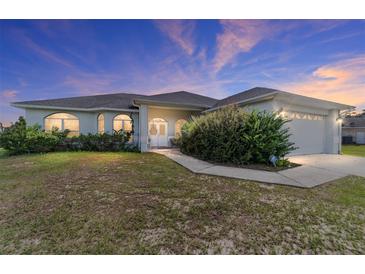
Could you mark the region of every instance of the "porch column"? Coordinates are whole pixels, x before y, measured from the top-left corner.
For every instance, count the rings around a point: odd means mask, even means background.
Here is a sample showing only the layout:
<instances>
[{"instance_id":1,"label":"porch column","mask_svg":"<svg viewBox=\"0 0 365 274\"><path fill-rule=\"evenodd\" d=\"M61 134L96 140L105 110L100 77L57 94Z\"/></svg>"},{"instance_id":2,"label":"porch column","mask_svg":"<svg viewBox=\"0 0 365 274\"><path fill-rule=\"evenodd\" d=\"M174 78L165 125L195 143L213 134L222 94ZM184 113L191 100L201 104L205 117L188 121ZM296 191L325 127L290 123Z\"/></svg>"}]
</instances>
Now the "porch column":
<instances>
[{"instance_id":1,"label":"porch column","mask_svg":"<svg viewBox=\"0 0 365 274\"><path fill-rule=\"evenodd\" d=\"M148 106L146 105L140 105L139 112L139 129L140 129L139 133L140 139L140 148L141 152L145 152L148 151Z\"/></svg>"}]
</instances>

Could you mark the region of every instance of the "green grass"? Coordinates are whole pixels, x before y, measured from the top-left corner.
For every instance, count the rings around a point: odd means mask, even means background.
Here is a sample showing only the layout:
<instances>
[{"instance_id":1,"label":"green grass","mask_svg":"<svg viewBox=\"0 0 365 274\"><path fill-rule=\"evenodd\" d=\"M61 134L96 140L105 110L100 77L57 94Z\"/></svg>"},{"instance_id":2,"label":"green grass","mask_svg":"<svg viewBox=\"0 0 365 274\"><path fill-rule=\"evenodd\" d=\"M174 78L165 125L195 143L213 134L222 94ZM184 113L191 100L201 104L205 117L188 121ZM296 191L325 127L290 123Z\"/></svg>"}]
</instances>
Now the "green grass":
<instances>
[{"instance_id":1,"label":"green grass","mask_svg":"<svg viewBox=\"0 0 365 274\"><path fill-rule=\"evenodd\" d=\"M1 148L0 149L0 158L6 158L8 155L7 151L5 149Z\"/></svg>"},{"instance_id":2,"label":"green grass","mask_svg":"<svg viewBox=\"0 0 365 274\"><path fill-rule=\"evenodd\" d=\"M365 254L364 232L365 222L365 178L350 177L311 189L300 189L291 187L266 185L248 181L193 174L165 157L156 154L70 152L0 158L0 254L214 254Z\"/></svg>"},{"instance_id":3,"label":"green grass","mask_svg":"<svg viewBox=\"0 0 365 274\"><path fill-rule=\"evenodd\" d=\"M348 155L358 156L365 157L365 145L342 145L342 153Z\"/></svg>"}]
</instances>

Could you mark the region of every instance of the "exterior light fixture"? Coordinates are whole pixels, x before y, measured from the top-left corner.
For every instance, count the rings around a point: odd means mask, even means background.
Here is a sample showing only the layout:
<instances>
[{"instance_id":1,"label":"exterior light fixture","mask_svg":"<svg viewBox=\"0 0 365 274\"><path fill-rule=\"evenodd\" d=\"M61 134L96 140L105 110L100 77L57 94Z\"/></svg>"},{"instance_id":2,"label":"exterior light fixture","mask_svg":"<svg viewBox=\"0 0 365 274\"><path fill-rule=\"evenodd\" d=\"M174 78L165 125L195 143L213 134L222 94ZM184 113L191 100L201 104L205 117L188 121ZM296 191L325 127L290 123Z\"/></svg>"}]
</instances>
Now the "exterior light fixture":
<instances>
[{"instance_id":1,"label":"exterior light fixture","mask_svg":"<svg viewBox=\"0 0 365 274\"><path fill-rule=\"evenodd\" d=\"M339 123L342 123L343 121L344 120L340 117L339 117L335 120Z\"/></svg>"}]
</instances>

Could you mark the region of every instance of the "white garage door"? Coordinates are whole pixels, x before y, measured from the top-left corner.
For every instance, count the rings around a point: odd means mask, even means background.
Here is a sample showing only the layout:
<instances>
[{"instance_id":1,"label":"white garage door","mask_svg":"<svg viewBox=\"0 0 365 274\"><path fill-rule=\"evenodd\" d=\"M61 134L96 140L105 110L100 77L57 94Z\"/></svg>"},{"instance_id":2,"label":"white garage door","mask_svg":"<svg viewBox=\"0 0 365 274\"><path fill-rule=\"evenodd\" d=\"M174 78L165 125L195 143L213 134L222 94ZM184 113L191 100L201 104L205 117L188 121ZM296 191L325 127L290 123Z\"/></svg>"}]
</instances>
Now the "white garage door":
<instances>
[{"instance_id":1,"label":"white garage door","mask_svg":"<svg viewBox=\"0 0 365 274\"><path fill-rule=\"evenodd\" d=\"M299 148L291 153L294 155L297 154L306 154L325 153L325 121L323 116L314 115L306 114L297 114L287 118L293 120L288 124L292 135L290 138L291 141L295 143L295 146Z\"/></svg>"},{"instance_id":2,"label":"white garage door","mask_svg":"<svg viewBox=\"0 0 365 274\"><path fill-rule=\"evenodd\" d=\"M356 143L359 144L365 144L365 132L357 132L356 135Z\"/></svg>"}]
</instances>

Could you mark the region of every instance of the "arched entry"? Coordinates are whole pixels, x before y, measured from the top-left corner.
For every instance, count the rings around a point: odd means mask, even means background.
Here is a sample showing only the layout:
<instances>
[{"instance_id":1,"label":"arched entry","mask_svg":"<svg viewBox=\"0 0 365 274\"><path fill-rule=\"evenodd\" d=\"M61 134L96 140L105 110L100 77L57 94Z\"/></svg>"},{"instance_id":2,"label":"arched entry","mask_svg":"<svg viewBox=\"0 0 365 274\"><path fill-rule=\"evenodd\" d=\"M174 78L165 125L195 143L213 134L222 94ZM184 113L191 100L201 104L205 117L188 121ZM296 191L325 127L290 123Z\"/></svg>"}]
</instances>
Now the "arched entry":
<instances>
[{"instance_id":1,"label":"arched entry","mask_svg":"<svg viewBox=\"0 0 365 274\"><path fill-rule=\"evenodd\" d=\"M155 118L149 121L149 132L150 146L153 147L164 147L168 146L168 125L167 121L161 118Z\"/></svg>"}]
</instances>

